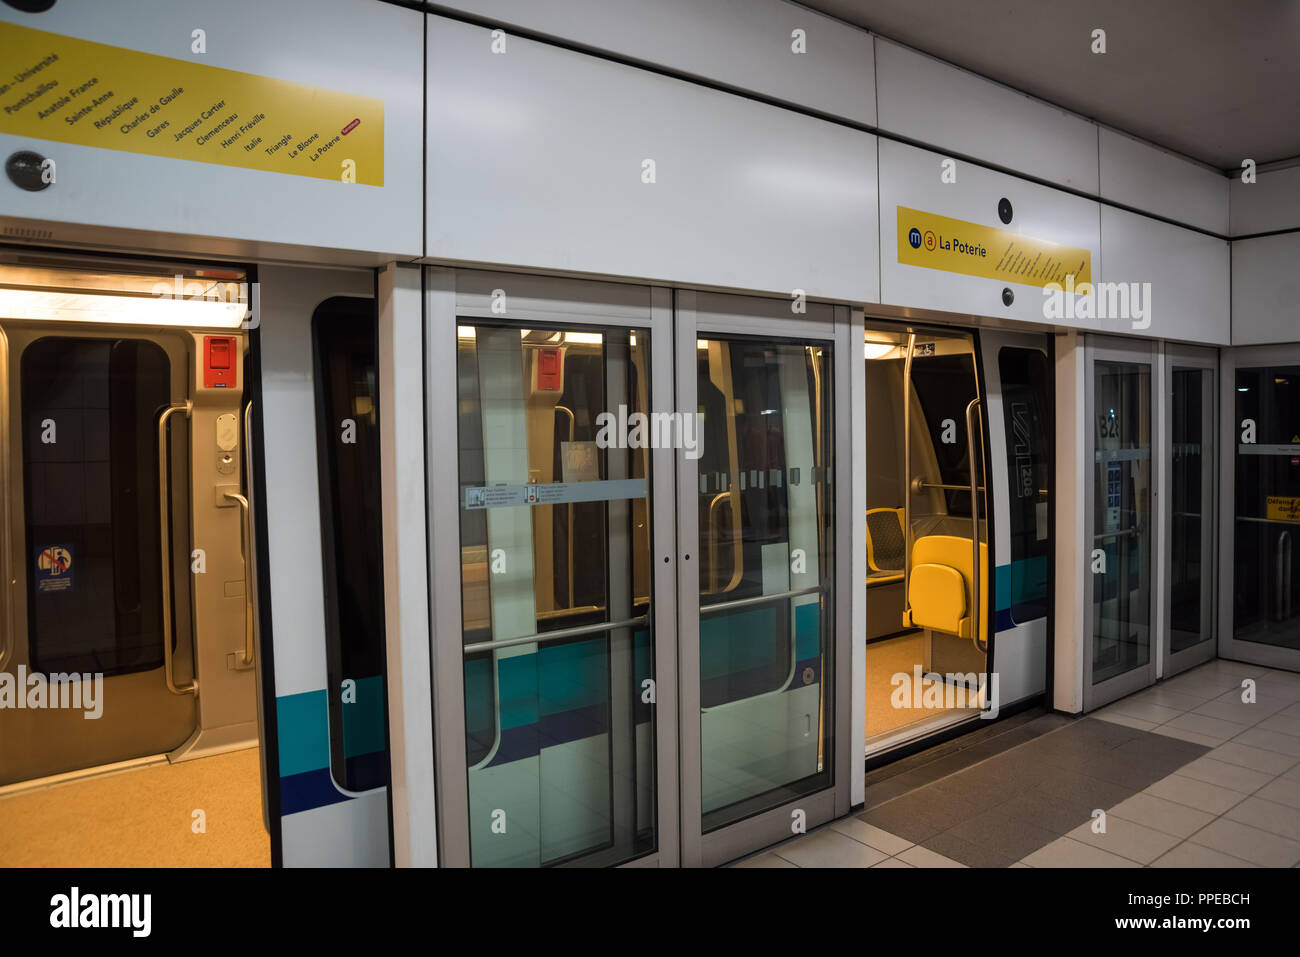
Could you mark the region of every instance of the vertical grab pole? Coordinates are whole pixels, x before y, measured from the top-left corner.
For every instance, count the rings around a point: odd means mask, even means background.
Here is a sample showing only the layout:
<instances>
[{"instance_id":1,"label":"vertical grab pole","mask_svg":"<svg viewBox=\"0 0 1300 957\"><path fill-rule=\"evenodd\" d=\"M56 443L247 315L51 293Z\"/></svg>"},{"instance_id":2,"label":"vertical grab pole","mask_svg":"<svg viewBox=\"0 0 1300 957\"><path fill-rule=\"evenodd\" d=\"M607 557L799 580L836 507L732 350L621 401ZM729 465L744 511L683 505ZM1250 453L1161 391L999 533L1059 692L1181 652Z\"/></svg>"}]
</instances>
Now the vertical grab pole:
<instances>
[{"instance_id":1,"label":"vertical grab pole","mask_svg":"<svg viewBox=\"0 0 1300 957\"><path fill-rule=\"evenodd\" d=\"M976 468L975 430L973 424L973 413L980 404L980 400L977 396L968 403L965 412L965 417L970 463L970 481L972 536L972 593L971 602L972 640L978 650L980 645L981 609L981 576L978 487L979 479Z\"/></svg>"},{"instance_id":2,"label":"vertical grab pole","mask_svg":"<svg viewBox=\"0 0 1300 957\"><path fill-rule=\"evenodd\" d=\"M161 413L158 423L158 456L159 481L162 631L164 654L164 674L168 690L175 695L196 694L198 685L197 676L187 685L179 688L174 682L172 645L173 639L171 593L173 578L173 558L170 539L171 499L168 454L168 421L174 413L181 412L188 418L191 413L192 404L189 400L169 406Z\"/></svg>"},{"instance_id":3,"label":"vertical grab pole","mask_svg":"<svg viewBox=\"0 0 1300 957\"><path fill-rule=\"evenodd\" d=\"M904 519L905 549L903 574L904 578L904 627L911 627L911 613L909 584L912 559L913 535L911 516L912 477L911 473L910 408L910 379L915 337L915 333L909 330L902 388L904 417Z\"/></svg>"}]
</instances>

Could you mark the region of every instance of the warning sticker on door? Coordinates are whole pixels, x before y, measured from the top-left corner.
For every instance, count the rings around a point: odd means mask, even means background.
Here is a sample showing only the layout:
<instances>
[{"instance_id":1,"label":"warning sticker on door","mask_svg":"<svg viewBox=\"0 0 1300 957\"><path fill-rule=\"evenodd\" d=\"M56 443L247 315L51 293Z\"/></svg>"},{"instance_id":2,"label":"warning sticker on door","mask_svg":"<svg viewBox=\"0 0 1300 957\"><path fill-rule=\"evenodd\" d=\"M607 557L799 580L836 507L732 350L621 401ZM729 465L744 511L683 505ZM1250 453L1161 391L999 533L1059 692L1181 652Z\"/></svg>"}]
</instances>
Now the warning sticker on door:
<instances>
[{"instance_id":1,"label":"warning sticker on door","mask_svg":"<svg viewBox=\"0 0 1300 957\"><path fill-rule=\"evenodd\" d=\"M1300 524L1300 497L1266 496L1267 517L1268 521L1276 521Z\"/></svg>"},{"instance_id":2,"label":"warning sticker on door","mask_svg":"<svg viewBox=\"0 0 1300 957\"><path fill-rule=\"evenodd\" d=\"M73 585L72 557L70 549L64 546L52 545L39 549L36 556L34 581L37 593L46 593L70 590Z\"/></svg>"}]
</instances>

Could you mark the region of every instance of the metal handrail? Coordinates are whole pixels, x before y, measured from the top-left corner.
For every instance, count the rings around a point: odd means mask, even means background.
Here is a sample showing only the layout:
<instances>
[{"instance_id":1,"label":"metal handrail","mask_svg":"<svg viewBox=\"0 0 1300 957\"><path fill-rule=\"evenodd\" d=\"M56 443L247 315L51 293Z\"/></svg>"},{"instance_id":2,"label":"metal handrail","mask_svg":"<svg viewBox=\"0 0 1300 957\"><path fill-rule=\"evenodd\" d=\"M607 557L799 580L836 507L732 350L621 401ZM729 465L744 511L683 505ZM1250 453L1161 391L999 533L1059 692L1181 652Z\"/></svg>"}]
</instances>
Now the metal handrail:
<instances>
[{"instance_id":1,"label":"metal handrail","mask_svg":"<svg viewBox=\"0 0 1300 957\"><path fill-rule=\"evenodd\" d=\"M773 603L823 591L821 584L768 595L762 595L701 606L699 610L700 615L711 614L716 612Z\"/></svg>"},{"instance_id":2,"label":"metal handrail","mask_svg":"<svg viewBox=\"0 0 1300 957\"><path fill-rule=\"evenodd\" d=\"M566 638L630 627L648 622L648 615L642 615L637 617L613 622L602 622L513 638L479 642L464 645L462 651L467 654L504 648L533 643L542 644Z\"/></svg>"},{"instance_id":3,"label":"metal handrail","mask_svg":"<svg viewBox=\"0 0 1300 957\"><path fill-rule=\"evenodd\" d=\"M1291 587L1292 555L1290 530L1284 530L1279 536L1277 545L1276 568L1276 580L1277 596L1276 601L1278 621L1285 621L1291 617Z\"/></svg>"},{"instance_id":4,"label":"metal handrail","mask_svg":"<svg viewBox=\"0 0 1300 957\"><path fill-rule=\"evenodd\" d=\"M951 491L968 491L972 490L972 486L966 485L957 485L945 483L934 483L926 482L919 477L913 479L912 486L914 491L919 493L927 489L935 489ZM983 493L987 490L982 485L978 487L978 492Z\"/></svg>"},{"instance_id":5,"label":"metal handrail","mask_svg":"<svg viewBox=\"0 0 1300 957\"><path fill-rule=\"evenodd\" d=\"M911 515L911 503L912 493L910 487L911 473L911 434L910 430L911 414L910 391L911 371L916 334L909 329L902 387L904 415L904 521L905 546L903 576L904 615L903 620L904 627L911 627L910 582L910 567L912 562L913 534Z\"/></svg>"},{"instance_id":6,"label":"metal handrail","mask_svg":"<svg viewBox=\"0 0 1300 957\"><path fill-rule=\"evenodd\" d=\"M569 502L567 510L568 589L569 607L573 607L575 603L575 591L574 520L574 504ZM575 442L576 430L576 416L571 409L557 403L554 411L567 413L569 420L569 441L571 446Z\"/></svg>"},{"instance_id":7,"label":"metal handrail","mask_svg":"<svg viewBox=\"0 0 1300 957\"><path fill-rule=\"evenodd\" d=\"M717 493L711 501L708 513L710 594L730 591L738 585L743 574L742 543L740 539L733 537L733 571L731 579L725 588L718 589L717 581L718 537L715 528L715 507L725 501L734 510L731 500L735 492L734 486L732 490Z\"/></svg>"},{"instance_id":8,"label":"metal handrail","mask_svg":"<svg viewBox=\"0 0 1300 957\"><path fill-rule=\"evenodd\" d=\"M173 581L173 558L170 538L171 500L168 461L168 421L174 413L181 412L189 419L193 405L189 400L169 406L161 413L158 423L158 453L160 521L161 587L164 658L164 674L168 690L175 695L197 694L198 684L197 673L188 685L179 688L175 683L173 673L173 638L171 593Z\"/></svg>"},{"instance_id":9,"label":"metal handrail","mask_svg":"<svg viewBox=\"0 0 1300 957\"><path fill-rule=\"evenodd\" d=\"M981 650L980 614L981 610L980 574L981 569L979 516L980 511L978 495L982 488L978 485L977 462L977 451L975 443L975 432L973 424L973 413L980 405L980 400L978 395L967 404L965 415L970 467L970 481L972 536L972 606L971 615L972 627L971 634L977 650Z\"/></svg>"},{"instance_id":10,"label":"metal handrail","mask_svg":"<svg viewBox=\"0 0 1300 957\"><path fill-rule=\"evenodd\" d=\"M254 660L253 639L253 619L249 577L248 543L251 537L249 533L249 500L243 495L236 492L226 491L223 496L238 503L241 511L241 559L244 571L245 621L245 635L242 665L246 667L252 665Z\"/></svg>"}]
</instances>

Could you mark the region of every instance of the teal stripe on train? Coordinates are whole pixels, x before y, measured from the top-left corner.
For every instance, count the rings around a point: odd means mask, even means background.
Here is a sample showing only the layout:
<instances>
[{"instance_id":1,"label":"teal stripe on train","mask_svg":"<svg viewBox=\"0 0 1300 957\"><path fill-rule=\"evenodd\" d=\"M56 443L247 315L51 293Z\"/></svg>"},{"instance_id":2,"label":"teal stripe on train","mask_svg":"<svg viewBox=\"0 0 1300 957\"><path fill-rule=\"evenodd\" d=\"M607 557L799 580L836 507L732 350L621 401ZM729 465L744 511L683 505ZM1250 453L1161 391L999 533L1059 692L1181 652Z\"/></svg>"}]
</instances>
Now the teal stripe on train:
<instances>
[{"instance_id":1,"label":"teal stripe on train","mask_svg":"<svg viewBox=\"0 0 1300 957\"><path fill-rule=\"evenodd\" d=\"M280 777L329 768L329 717L326 690L318 690L276 697ZM386 738L381 676L356 679L356 701L343 704L343 728L345 757L352 757L384 750Z\"/></svg>"}]
</instances>

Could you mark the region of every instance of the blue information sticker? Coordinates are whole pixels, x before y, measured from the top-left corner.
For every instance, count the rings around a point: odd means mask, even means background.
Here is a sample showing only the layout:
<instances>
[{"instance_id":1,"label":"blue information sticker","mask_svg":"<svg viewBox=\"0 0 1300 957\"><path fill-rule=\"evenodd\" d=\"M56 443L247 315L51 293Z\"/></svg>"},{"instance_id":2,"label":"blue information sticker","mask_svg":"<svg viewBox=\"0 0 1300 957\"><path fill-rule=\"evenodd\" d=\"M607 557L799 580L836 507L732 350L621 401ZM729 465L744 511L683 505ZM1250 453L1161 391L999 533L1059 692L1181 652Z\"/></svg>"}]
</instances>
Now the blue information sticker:
<instances>
[{"instance_id":1,"label":"blue information sticker","mask_svg":"<svg viewBox=\"0 0 1300 957\"><path fill-rule=\"evenodd\" d=\"M38 549L36 555L34 580L37 593L47 593L71 590L73 586L73 565L71 548L60 545L50 545Z\"/></svg>"}]
</instances>

